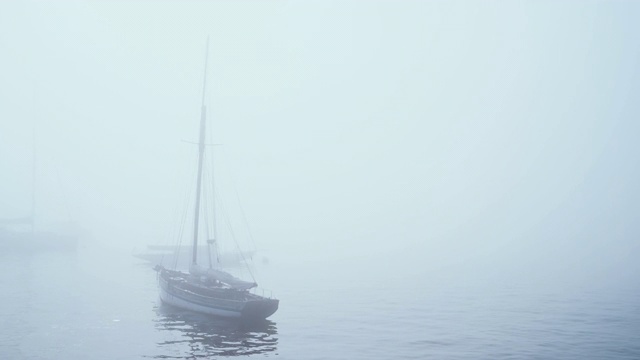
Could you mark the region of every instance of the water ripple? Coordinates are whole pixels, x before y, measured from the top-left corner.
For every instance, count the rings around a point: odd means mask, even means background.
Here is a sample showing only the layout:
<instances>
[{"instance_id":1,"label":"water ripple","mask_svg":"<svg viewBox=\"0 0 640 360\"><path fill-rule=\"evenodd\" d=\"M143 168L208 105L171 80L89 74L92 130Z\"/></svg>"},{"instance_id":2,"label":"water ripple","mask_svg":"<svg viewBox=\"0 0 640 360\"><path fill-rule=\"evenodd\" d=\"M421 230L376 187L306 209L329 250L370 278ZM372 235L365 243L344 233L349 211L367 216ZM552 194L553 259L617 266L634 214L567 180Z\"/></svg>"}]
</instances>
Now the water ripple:
<instances>
[{"instance_id":1,"label":"water ripple","mask_svg":"<svg viewBox=\"0 0 640 360\"><path fill-rule=\"evenodd\" d=\"M179 359L205 358L212 356L243 356L268 353L277 350L278 341L276 324L270 320L254 321L250 322L217 318L204 316L165 305L161 305L156 308L157 315L156 327L167 339L157 343L157 348L161 354L151 355L145 357L164 359L170 358Z\"/></svg>"}]
</instances>

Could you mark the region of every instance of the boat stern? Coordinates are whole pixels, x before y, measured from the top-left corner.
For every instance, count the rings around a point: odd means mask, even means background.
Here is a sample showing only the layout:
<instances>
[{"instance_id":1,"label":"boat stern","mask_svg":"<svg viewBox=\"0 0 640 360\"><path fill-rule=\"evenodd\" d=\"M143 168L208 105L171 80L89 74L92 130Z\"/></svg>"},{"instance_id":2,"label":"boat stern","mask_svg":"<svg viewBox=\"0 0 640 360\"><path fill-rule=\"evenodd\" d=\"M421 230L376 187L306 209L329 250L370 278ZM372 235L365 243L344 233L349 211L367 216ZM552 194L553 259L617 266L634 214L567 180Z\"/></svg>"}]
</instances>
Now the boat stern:
<instances>
[{"instance_id":1,"label":"boat stern","mask_svg":"<svg viewBox=\"0 0 640 360\"><path fill-rule=\"evenodd\" d=\"M255 300L247 302L242 310L242 318L256 318L265 319L273 314L277 311L279 304L279 300L275 299L263 299L259 300Z\"/></svg>"}]
</instances>

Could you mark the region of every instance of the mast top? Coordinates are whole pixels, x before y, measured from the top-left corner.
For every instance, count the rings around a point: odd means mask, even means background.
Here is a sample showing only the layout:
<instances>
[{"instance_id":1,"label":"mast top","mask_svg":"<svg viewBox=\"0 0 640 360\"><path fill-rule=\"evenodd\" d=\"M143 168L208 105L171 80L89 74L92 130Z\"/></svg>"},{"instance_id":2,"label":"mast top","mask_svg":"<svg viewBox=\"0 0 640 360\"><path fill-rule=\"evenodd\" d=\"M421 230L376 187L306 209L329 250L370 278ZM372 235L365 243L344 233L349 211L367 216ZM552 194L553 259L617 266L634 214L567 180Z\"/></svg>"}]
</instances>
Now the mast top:
<instances>
[{"instance_id":1,"label":"mast top","mask_svg":"<svg viewBox=\"0 0 640 360\"><path fill-rule=\"evenodd\" d=\"M202 105L204 108L205 104L206 85L207 75L208 55L209 44L209 35L207 38L205 54L205 58L204 77L203 83L202 98Z\"/></svg>"}]
</instances>

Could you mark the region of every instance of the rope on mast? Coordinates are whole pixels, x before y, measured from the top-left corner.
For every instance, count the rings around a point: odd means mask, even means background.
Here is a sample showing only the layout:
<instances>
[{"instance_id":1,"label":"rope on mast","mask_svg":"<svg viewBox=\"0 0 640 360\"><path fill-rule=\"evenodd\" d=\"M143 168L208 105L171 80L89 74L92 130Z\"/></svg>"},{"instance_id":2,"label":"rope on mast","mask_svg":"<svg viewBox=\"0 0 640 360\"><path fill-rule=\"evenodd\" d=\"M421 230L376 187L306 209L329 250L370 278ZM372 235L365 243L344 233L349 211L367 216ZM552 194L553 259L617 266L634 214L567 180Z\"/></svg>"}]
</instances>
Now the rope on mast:
<instances>
[{"instance_id":1,"label":"rope on mast","mask_svg":"<svg viewBox=\"0 0 640 360\"><path fill-rule=\"evenodd\" d=\"M193 184L190 180L191 186L187 186L184 199L183 212L179 226L178 239L174 253L174 263L173 270L177 269L178 260L182 243L184 231L185 226L189 207L190 207L191 203L190 199L192 198L193 188ZM193 166L193 171L190 178L194 178L195 168Z\"/></svg>"},{"instance_id":2,"label":"rope on mast","mask_svg":"<svg viewBox=\"0 0 640 360\"><path fill-rule=\"evenodd\" d=\"M237 239L233 230L233 227L226 211L223 203L221 202L220 201L222 213L226 221L227 227L228 225L229 232L236 246L236 248L242 259L254 283L258 283L257 282L253 273L241 249Z\"/></svg>"}]
</instances>

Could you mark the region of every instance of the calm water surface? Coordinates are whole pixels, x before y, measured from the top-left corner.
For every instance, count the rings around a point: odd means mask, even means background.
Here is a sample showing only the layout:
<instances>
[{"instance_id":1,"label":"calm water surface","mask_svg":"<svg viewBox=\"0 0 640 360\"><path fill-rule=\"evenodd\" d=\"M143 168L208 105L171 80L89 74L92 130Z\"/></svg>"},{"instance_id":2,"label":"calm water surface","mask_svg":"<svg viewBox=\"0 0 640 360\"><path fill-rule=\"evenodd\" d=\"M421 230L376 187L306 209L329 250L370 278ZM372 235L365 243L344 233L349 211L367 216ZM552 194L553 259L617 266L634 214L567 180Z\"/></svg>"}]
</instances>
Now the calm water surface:
<instances>
[{"instance_id":1,"label":"calm water surface","mask_svg":"<svg viewBox=\"0 0 640 360\"><path fill-rule=\"evenodd\" d=\"M0 286L2 290L0 313L0 359L186 359L234 357L273 357L285 359L351 359L355 358L412 359L640 359L640 295L637 289L557 289L543 291L536 287L440 280L430 277L403 277L402 272L382 277L357 265L273 261L257 264L258 282L274 290L281 303L279 311L267 321L252 323L240 323L205 317L162 305L158 302L155 272L129 254L115 251L82 248L77 253L7 254L0 255Z\"/></svg>"}]
</instances>

